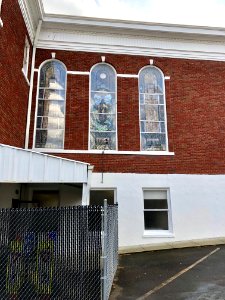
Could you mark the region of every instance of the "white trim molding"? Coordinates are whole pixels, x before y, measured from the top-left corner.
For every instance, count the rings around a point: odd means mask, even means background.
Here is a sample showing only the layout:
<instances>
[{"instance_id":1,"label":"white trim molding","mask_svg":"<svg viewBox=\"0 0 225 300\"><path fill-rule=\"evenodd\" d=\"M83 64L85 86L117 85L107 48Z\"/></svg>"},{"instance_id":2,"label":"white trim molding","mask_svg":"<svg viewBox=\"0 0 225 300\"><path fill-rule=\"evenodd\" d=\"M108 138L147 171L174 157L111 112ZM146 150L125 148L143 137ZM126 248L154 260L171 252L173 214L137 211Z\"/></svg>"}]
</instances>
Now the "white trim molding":
<instances>
[{"instance_id":1,"label":"white trim molding","mask_svg":"<svg viewBox=\"0 0 225 300\"><path fill-rule=\"evenodd\" d=\"M117 74L117 77L128 78L138 78L139 77L138 74Z\"/></svg>"},{"instance_id":2,"label":"white trim molding","mask_svg":"<svg viewBox=\"0 0 225 300\"><path fill-rule=\"evenodd\" d=\"M0 0L0 27L3 27L3 22L1 18L1 12L2 0Z\"/></svg>"},{"instance_id":3,"label":"white trim molding","mask_svg":"<svg viewBox=\"0 0 225 300\"><path fill-rule=\"evenodd\" d=\"M27 76L24 71L22 67L22 70L21 70L24 77L28 85L29 86L30 86L30 82L28 78L27 77Z\"/></svg>"},{"instance_id":4,"label":"white trim molding","mask_svg":"<svg viewBox=\"0 0 225 300\"><path fill-rule=\"evenodd\" d=\"M88 75L91 73L87 71L88 72L82 71L67 71L67 74L72 75Z\"/></svg>"},{"instance_id":5,"label":"white trim molding","mask_svg":"<svg viewBox=\"0 0 225 300\"><path fill-rule=\"evenodd\" d=\"M38 39L39 34L41 29L42 24L42 20L40 20L37 28L33 45L32 58L31 65L30 84L29 94L28 98L27 117L26 129L25 144L25 148L28 149L29 139L30 123L31 113L32 101L33 91L34 71L36 55L36 43Z\"/></svg>"},{"instance_id":6,"label":"white trim molding","mask_svg":"<svg viewBox=\"0 0 225 300\"><path fill-rule=\"evenodd\" d=\"M113 53L159 57L165 57L208 60L225 61L225 28L215 28L195 26L133 22L129 21L113 20L66 16L54 15L46 14L43 19L43 26L37 46L44 49L49 49L77 51L84 51L105 53Z\"/></svg>"},{"instance_id":7,"label":"white trim molding","mask_svg":"<svg viewBox=\"0 0 225 300\"><path fill-rule=\"evenodd\" d=\"M51 153L72 154L102 154L111 155L109 154L116 155L141 155L160 156L174 156L175 154L174 152L162 151L134 151L106 150L71 150L63 149L65 150L60 149L56 149L38 148L33 148L32 150L39 152Z\"/></svg>"}]
</instances>

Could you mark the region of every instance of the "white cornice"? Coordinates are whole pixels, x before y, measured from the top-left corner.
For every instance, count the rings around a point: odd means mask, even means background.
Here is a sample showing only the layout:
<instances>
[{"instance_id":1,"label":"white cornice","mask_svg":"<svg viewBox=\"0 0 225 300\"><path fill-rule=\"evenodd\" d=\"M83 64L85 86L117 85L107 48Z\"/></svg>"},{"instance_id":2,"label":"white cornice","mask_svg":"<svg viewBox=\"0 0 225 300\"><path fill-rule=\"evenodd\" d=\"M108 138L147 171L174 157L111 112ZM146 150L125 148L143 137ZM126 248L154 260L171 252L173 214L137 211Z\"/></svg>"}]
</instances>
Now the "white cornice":
<instances>
[{"instance_id":1,"label":"white cornice","mask_svg":"<svg viewBox=\"0 0 225 300\"><path fill-rule=\"evenodd\" d=\"M44 24L36 47L41 48L76 51L85 51L106 53L110 53L164 57L182 58L193 59L214 60L225 61L225 36L224 38L212 36L196 36L188 34L187 36L179 34L160 32L158 34L154 32L150 32L147 34L143 34L133 31L125 32L121 30L119 34L117 30L115 31L111 30L107 31L105 29L97 28L92 26L83 28L76 26L72 29L67 27L63 29L55 29Z\"/></svg>"},{"instance_id":2,"label":"white cornice","mask_svg":"<svg viewBox=\"0 0 225 300\"><path fill-rule=\"evenodd\" d=\"M42 0L37 0L40 13L43 20L40 36L37 42L37 48L77 51L83 51L137 55L194 59L211 60L225 61L225 28L187 25L169 24L141 22L133 21L105 19L75 16L47 14L43 12ZM37 2L32 0L18 0L31 3Z\"/></svg>"},{"instance_id":3,"label":"white cornice","mask_svg":"<svg viewBox=\"0 0 225 300\"><path fill-rule=\"evenodd\" d=\"M161 32L174 33L203 35L220 36L225 36L225 28L218 27L198 26L191 25L173 24L160 23L144 22L133 21L95 18L76 16L63 15L49 14L44 14L44 22L51 24L54 28L59 28L60 24L66 26L70 25L74 27L74 25L81 26L105 28L120 29L127 30L155 32Z\"/></svg>"},{"instance_id":4,"label":"white cornice","mask_svg":"<svg viewBox=\"0 0 225 300\"><path fill-rule=\"evenodd\" d=\"M40 0L18 0L20 7L28 32L31 42L33 43L35 36L36 30L40 19L41 20L43 16L43 10L42 1Z\"/></svg>"}]
</instances>

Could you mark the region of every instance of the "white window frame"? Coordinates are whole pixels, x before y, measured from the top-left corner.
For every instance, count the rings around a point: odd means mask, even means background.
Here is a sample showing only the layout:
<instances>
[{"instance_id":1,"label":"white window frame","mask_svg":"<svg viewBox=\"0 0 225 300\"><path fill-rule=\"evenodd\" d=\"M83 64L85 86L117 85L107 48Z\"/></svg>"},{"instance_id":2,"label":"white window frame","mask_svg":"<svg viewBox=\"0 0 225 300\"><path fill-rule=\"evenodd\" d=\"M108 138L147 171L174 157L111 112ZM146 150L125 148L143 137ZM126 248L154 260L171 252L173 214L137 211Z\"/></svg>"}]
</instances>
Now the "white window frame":
<instances>
[{"instance_id":1,"label":"white window frame","mask_svg":"<svg viewBox=\"0 0 225 300\"><path fill-rule=\"evenodd\" d=\"M66 119L66 105L67 87L67 68L65 64L61 61L57 59L50 59L43 61L40 65L38 70L38 74L37 87L36 95L35 114L34 126L33 137L33 144L32 148L35 149L43 151L50 150L48 149L52 150L53 148L39 148L35 147L36 141L37 120L38 106L39 87L40 83L40 73L42 68L44 64L50 61L56 61L60 63L64 66L65 70L66 77L65 80L65 88L64 111L64 126L63 131L64 129L63 140L63 147L59 149L55 149L54 147L54 150L58 152L62 151L64 148L65 137L65 133L66 125L65 127Z\"/></svg>"},{"instance_id":2,"label":"white window frame","mask_svg":"<svg viewBox=\"0 0 225 300\"><path fill-rule=\"evenodd\" d=\"M91 92L92 94L91 85L91 78L92 72L95 67L99 65L106 65L110 66L113 70L115 75L115 117L116 129L115 127L116 149L114 150L100 150L101 152L104 151L118 151L118 138L117 119L117 73L114 67L110 64L103 62L93 65L91 69L90 68L89 83L89 119L88 126L89 130L88 139L88 150L90 151L99 152L99 150L95 149L91 149L91 132L90 128L91 122Z\"/></svg>"},{"instance_id":3,"label":"white window frame","mask_svg":"<svg viewBox=\"0 0 225 300\"><path fill-rule=\"evenodd\" d=\"M1 12L2 0L0 0L0 27L3 27L3 23L1 17Z\"/></svg>"},{"instance_id":4,"label":"white window frame","mask_svg":"<svg viewBox=\"0 0 225 300\"><path fill-rule=\"evenodd\" d=\"M142 142L141 133L142 135L141 126L141 103L140 82L140 75L143 70L149 68L153 68L157 70L161 73L163 84L163 89L164 109L164 113L165 131L165 135L166 149L161 151L164 152L169 152L168 141L168 136L167 121L167 117L166 100L165 81L165 77L162 71L162 70L155 66L149 65L147 66L145 66L139 70L138 77L138 84L139 102L139 123L140 141L140 151L144 151L153 152L150 150L143 150L142 147ZM153 151L154 153L154 150Z\"/></svg>"},{"instance_id":5,"label":"white window frame","mask_svg":"<svg viewBox=\"0 0 225 300\"><path fill-rule=\"evenodd\" d=\"M28 82L29 83L28 77L29 63L30 48L30 44L28 40L27 35L25 38L24 55L23 60L23 64L22 71L25 77L25 78Z\"/></svg>"},{"instance_id":6,"label":"white window frame","mask_svg":"<svg viewBox=\"0 0 225 300\"><path fill-rule=\"evenodd\" d=\"M146 237L174 237L173 230L172 217L171 200L170 193L170 189L168 188L164 188L158 187L160 188L144 188L142 189L143 195L143 224L144 232L143 236ZM145 225L144 214L145 211L167 211L168 223L168 230L161 230L163 229L155 230L145 229ZM163 192L161 191L166 192L167 198L167 204L168 208L166 209L145 209L144 206L145 196L145 192L147 192L150 191L158 192L156 191Z\"/></svg>"}]
</instances>

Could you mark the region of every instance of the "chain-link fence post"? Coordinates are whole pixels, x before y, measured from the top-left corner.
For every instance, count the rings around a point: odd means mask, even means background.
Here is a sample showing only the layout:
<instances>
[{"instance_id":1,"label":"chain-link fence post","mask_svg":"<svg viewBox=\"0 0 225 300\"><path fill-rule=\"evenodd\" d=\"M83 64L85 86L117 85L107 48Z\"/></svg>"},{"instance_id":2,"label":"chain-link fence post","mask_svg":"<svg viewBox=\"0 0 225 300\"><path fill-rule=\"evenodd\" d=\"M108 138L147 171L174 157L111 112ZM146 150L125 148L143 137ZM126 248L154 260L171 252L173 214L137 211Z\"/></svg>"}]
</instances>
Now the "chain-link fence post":
<instances>
[{"instance_id":1,"label":"chain-link fence post","mask_svg":"<svg viewBox=\"0 0 225 300\"><path fill-rule=\"evenodd\" d=\"M102 258L101 256L102 262L102 300L107 300L107 199L104 199L104 204L102 214Z\"/></svg>"}]
</instances>

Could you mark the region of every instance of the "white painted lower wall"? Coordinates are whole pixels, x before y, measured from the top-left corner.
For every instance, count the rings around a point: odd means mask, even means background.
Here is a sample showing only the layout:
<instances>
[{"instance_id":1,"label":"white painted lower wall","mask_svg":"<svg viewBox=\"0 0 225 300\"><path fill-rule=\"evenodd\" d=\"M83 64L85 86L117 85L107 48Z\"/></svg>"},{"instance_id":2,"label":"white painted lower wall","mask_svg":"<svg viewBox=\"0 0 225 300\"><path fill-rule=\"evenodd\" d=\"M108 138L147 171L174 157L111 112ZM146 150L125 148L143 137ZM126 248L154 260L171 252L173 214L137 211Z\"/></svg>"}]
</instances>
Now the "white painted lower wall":
<instances>
[{"instance_id":1,"label":"white painted lower wall","mask_svg":"<svg viewBox=\"0 0 225 300\"><path fill-rule=\"evenodd\" d=\"M119 206L119 245L121 249L142 247L146 245L154 245L159 248L163 245L173 243L181 245L183 243L185 246L185 241L216 239L223 241L219 238L225 237L225 175L167 175L135 174L105 173L101 184L102 178L102 173L93 173L92 177L91 188L116 188L117 198ZM143 211L144 207L143 196L143 188L169 188L172 214L172 224L173 230L172 234L161 237L154 235L144 236L144 222Z\"/></svg>"}]
</instances>

